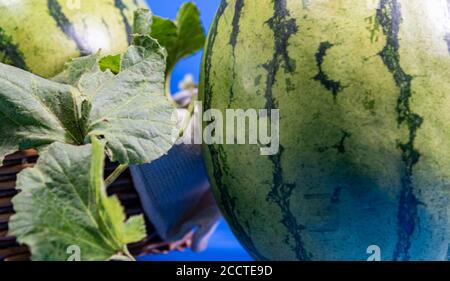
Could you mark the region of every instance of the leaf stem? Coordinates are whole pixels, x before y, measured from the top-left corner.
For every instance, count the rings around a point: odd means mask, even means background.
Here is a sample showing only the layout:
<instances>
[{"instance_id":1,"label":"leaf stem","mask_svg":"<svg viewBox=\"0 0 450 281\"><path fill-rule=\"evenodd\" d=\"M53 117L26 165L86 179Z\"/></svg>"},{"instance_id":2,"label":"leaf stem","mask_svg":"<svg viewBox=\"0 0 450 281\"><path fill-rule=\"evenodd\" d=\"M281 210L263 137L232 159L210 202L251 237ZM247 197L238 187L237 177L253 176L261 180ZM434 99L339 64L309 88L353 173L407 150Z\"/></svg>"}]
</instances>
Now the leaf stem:
<instances>
[{"instance_id":1,"label":"leaf stem","mask_svg":"<svg viewBox=\"0 0 450 281\"><path fill-rule=\"evenodd\" d=\"M175 107L177 107L179 106L177 102L172 98L171 89L170 91L171 79L171 71L166 75L165 80L165 92L166 96L172 103Z\"/></svg>"},{"instance_id":2,"label":"leaf stem","mask_svg":"<svg viewBox=\"0 0 450 281\"><path fill-rule=\"evenodd\" d=\"M180 127L180 129L177 136L181 138L184 134L185 131L189 125L195 110L195 105L197 100L197 95L195 95L195 98L193 97L187 109L188 111L187 115L184 117Z\"/></svg>"},{"instance_id":3,"label":"leaf stem","mask_svg":"<svg viewBox=\"0 0 450 281\"><path fill-rule=\"evenodd\" d=\"M128 169L129 165L127 164L121 164L106 178L105 182L105 186L107 187L113 183L122 173Z\"/></svg>"},{"instance_id":4,"label":"leaf stem","mask_svg":"<svg viewBox=\"0 0 450 281\"><path fill-rule=\"evenodd\" d=\"M122 253L114 255L108 259L110 260L108 261L136 261L136 259L130 254L129 253L127 249L127 251L128 253Z\"/></svg>"},{"instance_id":5,"label":"leaf stem","mask_svg":"<svg viewBox=\"0 0 450 281\"><path fill-rule=\"evenodd\" d=\"M125 256L129 258L132 261L136 261L135 257L130 253L127 246L124 246L123 253L124 251Z\"/></svg>"},{"instance_id":6,"label":"leaf stem","mask_svg":"<svg viewBox=\"0 0 450 281\"><path fill-rule=\"evenodd\" d=\"M189 125L190 122L192 117L195 110L195 103L198 99L198 95L195 95L195 98L193 97L187 109L188 110L188 114L184 117L180 127L180 129L178 133L178 137L181 138ZM168 70L165 80L165 90L166 96L178 109L179 105L172 97L170 89L172 70Z\"/></svg>"}]
</instances>

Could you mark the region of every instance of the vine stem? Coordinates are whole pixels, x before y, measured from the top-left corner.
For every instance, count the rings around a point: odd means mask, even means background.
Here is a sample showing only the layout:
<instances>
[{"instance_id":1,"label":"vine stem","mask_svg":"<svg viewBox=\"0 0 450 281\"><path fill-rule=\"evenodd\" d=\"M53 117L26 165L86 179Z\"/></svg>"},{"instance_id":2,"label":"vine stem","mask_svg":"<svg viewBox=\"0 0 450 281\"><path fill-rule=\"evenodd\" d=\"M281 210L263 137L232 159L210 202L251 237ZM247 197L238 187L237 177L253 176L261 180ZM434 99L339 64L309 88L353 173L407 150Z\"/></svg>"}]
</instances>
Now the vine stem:
<instances>
[{"instance_id":1,"label":"vine stem","mask_svg":"<svg viewBox=\"0 0 450 281\"><path fill-rule=\"evenodd\" d=\"M169 100L175 107L178 107L178 105L172 97L171 90L170 92L171 78L171 74L168 74L165 79L165 92L166 96Z\"/></svg>"},{"instance_id":2,"label":"vine stem","mask_svg":"<svg viewBox=\"0 0 450 281\"><path fill-rule=\"evenodd\" d=\"M106 178L105 182L105 186L107 187L113 183L122 173L128 169L129 165L125 164L121 164Z\"/></svg>"},{"instance_id":3,"label":"vine stem","mask_svg":"<svg viewBox=\"0 0 450 281\"><path fill-rule=\"evenodd\" d=\"M128 169L129 165L125 164L120 164L105 180L105 186L107 187L113 183L122 173ZM171 77L170 72L166 77L165 86L165 90L167 98L173 103L178 106L171 96L170 87ZM185 129L184 126L186 126L185 123L190 124L184 120L183 121L183 126L180 131L181 132L178 133L182 135ZM192 116L193 108L189 110L192 111L189 115ZM189 117L185 119L190 119L190 117Z\"/></svg>"},{"instance_id":4,"label":"vine stem","mask_svg":"<svg viewBox=\"0 0 450 281\"><path fill-rule=\"evenodd\" d=\"M195 110L195 105L197 100L197 95L195 95L195 98L193 97L188 107L188 112L186 116L184 117L182 122L178 133L178 137L181 138L184 134L185 131L189 125Z\"/></svg>"},{"instance_id":5,"label":"vine stem","mask_svg":"<svg viewBox=\"0 0 450 281\"><path fill-rule=\"evenodd\" d=\"M129 252L127 248L128 247L124 247L124 253L116 254L109 258L110 262L111 260L116 261L136 261L136 260Z\"/></svg>"},{"instance_id":6,"label":"vine stem","mask_svg":"<svg viewBox=\"0 0 450 281\"><path fill-rule=\"evenodd\" d=\"M130 253L127 246L126 247L125 245L123 250L126 257L127 257L132 261L136 261L135 257Z\"/></svg>"},{"instance_id":7,"label":"vine stem","mask_svg":"<svg viewBox=\"0 0 450 281\"><path fill-rule=\"evenodd\" d=\"M184 118L181 124L180 129L178 133L178 137L182 137L190 122L192 117L195 110L195 101L197 101L197 99L193 99L189 105L188 110L188 114ZM129 168L129 164L120 164L105 180L105 186L107 187L117 180L118 177Z\"/></svg>"},{"instance_id":8,"label":"vine stem","mask_svg":"<svg viewBox=\"0 0 450 281\"><path fill-rule=\"evenodd\" d=\"M188 109L188 114L183 119L180 128L178 132L178 137L181 138L189 125L191 119L195 110L195 103L198 99L198 95L196 93L195 98L193 97L187 109ZM167 72L167 74L165 78L165 89L166 97L177 107L179 107L179 105L172 97L171 90L170 92L172 69Z\"/></svg>"}]
</instances>

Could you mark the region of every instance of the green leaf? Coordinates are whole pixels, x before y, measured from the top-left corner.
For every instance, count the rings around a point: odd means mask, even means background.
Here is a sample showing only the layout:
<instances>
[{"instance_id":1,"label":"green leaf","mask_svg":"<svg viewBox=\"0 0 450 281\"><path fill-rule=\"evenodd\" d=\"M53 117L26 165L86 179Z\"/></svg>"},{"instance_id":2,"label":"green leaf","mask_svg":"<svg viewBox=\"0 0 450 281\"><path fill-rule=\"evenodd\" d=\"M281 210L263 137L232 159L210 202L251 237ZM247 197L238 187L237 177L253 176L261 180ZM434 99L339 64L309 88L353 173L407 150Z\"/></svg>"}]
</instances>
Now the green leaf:
<instances>
[{"instance_id":1,"label":"green leaf","mask_svg":"<svg viewBox=\"0 0 450 281\"><path fill-rule=\"evenodd\" d=\"M121 55L112 55L102 58L99 62L100 70L105 71L109 69L112 73L116 74L120 72L120 69Z\"/></svg>"},{"instance_id":2,"label":"green leaf","mask_svg":"<svg viewBox=\"0 0 450 281\"><path fill-rule=\"evenodd\" d=\"M133 216L129 218L121 228L122 230L122 239L123 243L128 244L138 242L142 240L147 236L144 217L141 215L137 216Z\"/></svg>"},{"instance_id":3,"label":"green leaf","mask_svg":"<svg viewBox=\"0 0 450 281\"><path fill-rule=\"evenodd\" d=\"M0 64L0 129L0 157L18 149L35 148L39 149L56 141L71 144L81 145L89 143L91 135L105 139L107 151L113 161L118 161L122 164L142 164L157 159L168 151L174 143L177 135L176 124L176 109L164 93L166 53L156 40L146 35L135 34L133 44L121 57L119 74L114 75L110 69L102 71L99 64L101 60L100 53L76 59L66 64L65 72L53 79L60 82L50 81L13 67ZM149 26L143 19L149 19L149 15L140 17L142 25ZM135 28L141 29L145 28L135 24ZM145 13L143 9L138 13Z\"/></svg>"},{"instance_id":4,"label":"green leaf","mask_svg":"<svg viewBox=\"0 0 450 281\"><path fill-rule=\"evenodd\" d=\"M19 174L16 186L22 191L12 200L16 214L12 216L9 224L10 234L16 236L19 242L30 246L33 260L65 260L69 259L68 247L73 246L80 248L81 260L105 260L117 254L127 255L126 244L140 241L146 236L144 220L142 216L130 218L126 223L124 212L117 198L107 196L103 181L104 143L93 137L92 144L77 146L59 143L51 144L47 151L42 153L35 167L27 169Z\"/></svg>"},{"instance_id":5,"label":"green leaf","mask_svg":"<svg viewBox=\"0 0 450 281\"><path fill-rule=\"evenodd\" d=\"M153 21L152 16L153 18L153 16L152 12L148 9L142 8L140 8L134 11L133 35L149 35Z\"/></svg>"},{"instance_id":6,"label":"green leaf","mask_svg":"<svg viewBox=\"0 0 450 281\"><path fill-rule=\"evenodd\" d=\"M92 70L96 66L98 62L98 58L100 57L100 53L96 53L98 54L73 59L69 62L65 64L66 71L64 71L65 77L65 84L75 85L82 75L83 75L87 72Z\"/></svg>"},{"instance_id":7,"label":"green leaf","mask_svg":"<svg viewBox=\"0 0 450 281\"><path fill-rule=\"evenodd\" d=\"M160 16L153 16L153 24L151 30L151 37L152 37L158 40L159 44L164 47L168 50L171 50L171 57L174 57L173 52L173 48L176 44L178 36L178 29L176 25L172 20L159 17Z\"/></svg>"},{"instance_id":8,"label":"green leaf","mask_svg":"<svg viewBox=\"0 0 450 281\"><path fill-rule=\"evenodd\" d=\"M179 11L175 22L178 28L178 36L176 52L176 61L184 57L194 53L199 50L204 46L206 40L203 28L201 23L199 11L193 2L183 4Z\"/></svg>"},{"instance_id":9,"label":"green leaf","mask_svg":"<svg viewBox=\"0 0 450 281\"><path fill-rule=\"evenodd\" d=\"M159 54L164 61L165 61L167 57L167 52L166 50L159 41L149 35L153 24L153 18L154 18L149 10L140 8L134 12L134 17L135 21L133 27L133 45L145 48L146 54L140 55L144 57L148 54Z\"/></svg>"},{"instance_id":10,"label":"green leaf","mask_svg":"<svg viewBox=\"0 0 450 281\"><path fill-rule=\"evenodd\" d=\"M74 144L83 143L83 136L79 126L79 114L78 109L83 99L81 93L75 88L44 79L14 67L0 64L0 161L7 154L14 152L19 149L40 148L56 141Z\"/></svg>"},{"instance_id":11,"label":"green leaf","mask_svg":"<svg viewBox=\"0 0 450 281\"><path fill-rule=\"evenodd\" d=\"M107 142L107 147L113 161L118 160L121 164L134 163L146 163L156 159L167 152L175 142L176 136L176 109L164 94L164 82L165 58L161 53L153 51L152 47L131 46L123 56L121 64L121 72L112 79L107 80L93 91L89 90L89 96L92 105L92 109L89 115L88 135L103 136ZM152 42L152 38L148 38L148 42ZM102 72L97 69L97 73Z\"/></svg>"},{"instance_id":12,"label":"green leaf","mask_svg":"<svg viewBox=\"0 0 450 281\"><path fill-rule=\"evenodd\" d=\"M167 61L167 75L171 72L179 60L185 57L193 54L203 48L206 39L200 18L200 13L194 3L189 2L182 5L174 22L158 17L154 16L150 35L157 40L162 46L166 48L168 54Z\"/></svg>"}]
</instances>

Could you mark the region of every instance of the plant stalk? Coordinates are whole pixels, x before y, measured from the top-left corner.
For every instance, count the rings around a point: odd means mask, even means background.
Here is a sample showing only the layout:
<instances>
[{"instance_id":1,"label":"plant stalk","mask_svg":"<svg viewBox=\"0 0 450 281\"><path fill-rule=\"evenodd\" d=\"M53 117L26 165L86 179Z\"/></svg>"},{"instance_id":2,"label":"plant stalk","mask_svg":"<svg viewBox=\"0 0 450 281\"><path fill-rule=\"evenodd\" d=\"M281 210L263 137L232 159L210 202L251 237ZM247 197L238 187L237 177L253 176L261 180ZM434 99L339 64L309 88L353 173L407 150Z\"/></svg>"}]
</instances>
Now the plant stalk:
<instances>
[{"instance_id":1,"label":"plant stalk","mask_svg":"<svg viewBox=\"0 0 450 281\"><path fill-rule=\"evenodd\" d=\"M120 254L116 254L109 258L109 261L136 261L136 259L128 253L122 253Z\"/></svg>"},{"instance_id":2,"label":"plant stalk","mask_svg":"<svg viewBox=\"0 0 450 281\"><path fill-rule=\"evenodd\" d=\"M132 261L136 261L135 257L130 253L127 246L124 246L124 250L123 250L126 257L127 257Z\"/></svg>"},{"instance_id":3,"label":"plant stalk","mask_svg":"<svg viewBox=\"0 0 450 281\"><path fill-rule=\"evenodd\" d=\"M166 75L165 82L165 92L166 96L171 102L175 107L178 107L178 103L176 103L172 96L170 88L171 82L171 73L170 73Z\"/></svg>"},{"instance_id":4,"label":"plant stalk","mask_svg":"<svg viewBox=\"0 0 450 281\"><path fill-rule=\"evenodd\" d=\"M105 182L105 186L107 187L113 183L113 182L117 180L117 179L122 173L128 169L129 165L125 164L121 164L106 178Z\"/></svg>"},{"instance_id":5,"label":"plant stalk","mask_svg":"<svg viewBox=\"0 0 450 281\"><path fill-rule=\"evenodd\" d=\"M185 131L189 125L195 110L195 106L197 99L197 95L195 95L195 98L193 98L188 107L188 112L186 116L184 117L179 130L178 135L179 138L183 137Z\"/></svg>"}]
</instances>

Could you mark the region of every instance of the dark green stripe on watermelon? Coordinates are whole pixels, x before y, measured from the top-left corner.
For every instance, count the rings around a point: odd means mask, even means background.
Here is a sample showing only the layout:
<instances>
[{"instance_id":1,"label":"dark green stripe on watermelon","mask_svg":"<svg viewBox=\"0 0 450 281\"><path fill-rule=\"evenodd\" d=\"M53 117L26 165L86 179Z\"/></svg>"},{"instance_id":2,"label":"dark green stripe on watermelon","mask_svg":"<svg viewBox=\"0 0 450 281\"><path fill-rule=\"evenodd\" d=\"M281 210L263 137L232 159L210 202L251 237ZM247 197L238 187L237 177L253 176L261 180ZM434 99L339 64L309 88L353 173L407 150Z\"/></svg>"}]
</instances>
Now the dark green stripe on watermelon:
<instances>
[{"instance_id":1,"label":"dark green stripe on watermelon","mask_svg":"<svg viewBox=\"0 0 450 281\"><path fill-rule=\"evenodd\" d=\"M317 151L320 153L322 153L326 151L331 149L335 149L338 155L339 154L343 154L346 152L345 141L351 137L351 134L346 131L342 129L341 130L342 136L340 140L335 144L331 146L322 146L318 147Z\"/></svg>"},{"instance_id":2,"label":"dark green stripe on watermelon","mask_svg":"<svg viewBox=\"0 0 450 281\"><path fill-rule=\"evenodd\" d=\"M126 5L120 0L115 0L114 3L115 7L120 10L121 17L124 24L127 35L127 39L129 44L131 43L132 37L132 33L131 26L125 14L125 10L128 9Z\"/></svg>"},{"instance_id":3,"label":"dark green stripe on watermelon","mask_svg":"<svg viewBox=\"0 0 450 281\"><path fill-rule=\"evenodd\" d=\"M212 86L210 82L210 77L212 64L213 46L215 42L218 30L218 26L220 18L222 17L228 5L226 0L222 0L218 9L210 30L207 45L204 56L205 56L205 61L204 65L205 71L205 85L204 104L206 109L210 109L213 95Z\"/></svg>"},{"instance_id":4,"label":"dark green stripe on watermelon","mask_svg":"<svg viewBox=\"0 0 450 281\"><path fill-rule=\"evenodd\" d=\"M274 1L274 15L268 22L269 27L273 30L275 47L272 59L264 66L268 73L266 83L266 90L265 94L266 102L266 108L270 110L279 108L273 93L273 87L276 81L276 75L282 66L287 72L291 72L295 71L295 61L290 58L287 50L289 38L298 31L296 20L290 17L287 7L286 0ZM309 260L313 257L305 250L303 243L301 233L306 227L298 223L290 208L290 197L293 191L296 187L295 183L288 183L284 181L281 160L284 149L281 145L278 155L268 156L273 166L273 184L271 192L268 195L268 200L278 205L282 213L282 222L288 232L294 239L295 244L292 248L298 260ZM289 241L288 236L285 241Z\"/></svg>"},{"instance_id":5,"label":"dark green stripe on watermelon","mask_svg":"<svg viewBox=\"0 0 450 281\"><path fill-rule=\"evenodd\" d=\"M0 56L4 56L5 57L0 59L0 60L5 62L16 67L26 70L28 70L28 68L24 60L22 52L20 50L17 45L16 45L12 42L12 38L6 34L4 30L0 27Z\"/></svg>"},{"instance_id":6,"label":"dark green stripe on watermelon","mask_svg":"<svg viewBox=\"0 0 450 281\"><path fill-rule=\"evenodd\" d=\"M244 0L236 0L235 5L235 10L232 22L232 31L230 35L230 43L233 48L233 52L234 54L234 50L237 43L237 39L239 31L239 21L241 16L242 10L244 6Z\"/></svg>"},{"instance_id":7,"label":"dark green stripe on watermelon","mask_svg":"<svg viewBox=\"0 0 450 281\"><path fill-rule=\"evenodd\" d=\"M342 89L341 83L339 81L335 81L329 78L327 74L324 71L322 66L323 66L324 59L326 55L328 50L334 46L334 45L329 42L325 41L327 42L321 42L319 46L318 50L315 56L316 58L316 63L319 71L318 74L313 79L321 83L326 89L332 93L334 99L337 99L336 98L338 94Z\"/></svg>"},{"instance_id":8,"label":"dark green stripe on watermelon","mask_svg":"<svg viewBox=\"0 0 450 281\"><path fill-rule=\"evenodd\" d=\"M91 54L92 53L91 49L88 45L76 32L74 26L63 12L61 6L57 0L47 0L47 4L50 16L55 20L58 27L65 35L75 42L77 48L82 56Z\"/></svg>"},{"instance_id":9,"label":"dark green stripe on watermelon","mask_svg":"<svg viewBox=\"0 0 450 281\"><path fill-rule=\"evenodd\" d=\"M410 260L409 250L411 246L411 237L415 229L416 225L418 206L420 203L414 194L412 179L413 169L420 159L420 154L414 147L414 143L417 132L423 122L422 117L410 110L410 100L412 96L411 84L413 77L405 72L400 65L399 44L399 32L401 21L401 8L398 0L381 0L380 7L377 12L377 18L381 26L386 37L387 43L380 55L384 63L392 74L395 82L400 91L397 105L398 119L399 126L406 124L409 131L408 142L399 144L402 154L402 159L404 163L404 174L401 180L401 189L399 197L399 206L397 218L398 222L398 239L393 256L393 260Z\"/></svg>"},{"instance_id":10,"label":"dark green stripe on watermelon","mask_svg":"<svg viewBox=\"0 0 450 281\"><path fill-rule=\"evenodd\" d=\"M226 158L226 156L222 146L209 145L208 148L211 157L213 169L213 176L216 183L216 187L220 190L221 206L224 213L235 232L241 242L252 255L259 260L266 260L268 259L259 252L245 229L240 223L236 215L235 208L234 199L229 192L228 186L224 183L223 178L227 171L227 167L221 159ZM228 5L226 0L222 0L217 12L209 34L208 43L205 52L205 68L204 89L205 87L204 104L206 109L210 109L213 96L212 86L210 82L211 69L212 51L218 30L219 21L222 17Z\"/></svg>"},{"instance_id":11,"label":"dark green stripe on watermelon","mask_svg":"<svg viewBox=\"0 0 450 281\"><path fill-rule=\"evenodd\" d=\"M344 130L341 130L342 134L342 136L339 142L332 146L332 148L336 149L338 154L343 154L346 152L345 143L346 140L351 137L351 134Z\"/></svg>"},{"instance_id":12,"label":"dark green stripe on watermelon","mask_svg":"<svg viewBox=\"0 0 450 281\"><path fill-rule=\"evenodd\" d=\"M232 62L233 66L232 67L233 71L232 72L233 77L233 81L235 81L237 77L236 78L235 64L236 62L235 49L239 32L239 23L244 5L244 0L236 0L235 5L235 9L232 24L232 31L230 35L230 44L232 47L232 58L233 56ZM231 84L228 105L229 109L234 98L234 93L233 84Z\"/></svg>"}]
</instances>

